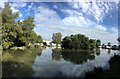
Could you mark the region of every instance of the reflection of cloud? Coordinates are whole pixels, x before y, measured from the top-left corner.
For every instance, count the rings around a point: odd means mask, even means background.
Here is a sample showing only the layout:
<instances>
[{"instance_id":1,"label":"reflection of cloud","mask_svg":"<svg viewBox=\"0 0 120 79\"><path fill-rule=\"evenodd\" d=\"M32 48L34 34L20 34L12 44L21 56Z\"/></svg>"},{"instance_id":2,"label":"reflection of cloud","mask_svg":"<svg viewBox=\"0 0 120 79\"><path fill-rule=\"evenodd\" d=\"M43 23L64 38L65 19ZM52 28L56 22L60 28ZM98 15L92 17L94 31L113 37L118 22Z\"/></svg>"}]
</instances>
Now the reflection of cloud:
<instances>
[{"instance_id":1,"label":"reflection of cloud","mask_svg":"<svg viewBox=\"0 0 120 79\"><path fill-rule=\"evenodd\" d=\"M112 56L113 53L109 54L111 55L107 54L107 51L102 49L101 52L102 53L98 56L96 56L95 60L86 62L84 64L76 65L69 62L67 62L64 60L59 61L59 62L54 61L50 61L53 59L50 59L52 51L51 50L53 49L46 49L48 50L43 50L43 52L41 56L36 59L36 63L35 61L33 68L34 66L34 71L36 71L35 75L33 76L42 77L54 77L59 76L74 77L83 77L85 73L85 72L90 71L91 71L95 68L93 67L103 67L104 69L108 69L109 67L108 61L109 61L111 56ZM116 51L111 51L114 52L118 52Z\"/></svg>"}]
</instances>

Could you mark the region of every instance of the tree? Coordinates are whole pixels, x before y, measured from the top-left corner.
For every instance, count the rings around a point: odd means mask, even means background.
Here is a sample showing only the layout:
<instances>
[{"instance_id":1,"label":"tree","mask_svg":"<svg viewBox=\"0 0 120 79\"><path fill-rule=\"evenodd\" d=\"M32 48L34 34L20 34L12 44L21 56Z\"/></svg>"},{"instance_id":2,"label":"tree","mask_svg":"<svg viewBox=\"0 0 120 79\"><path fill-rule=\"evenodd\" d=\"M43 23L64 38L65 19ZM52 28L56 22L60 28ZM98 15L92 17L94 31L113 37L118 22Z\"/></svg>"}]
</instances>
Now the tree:
<instances>
[{"instance_id":1,"label":"tree","mask_svg":"<svg viewBox=\"0 0 120 79\"><path fill-rule=\"evenodd\" d=\"M72 49L94 49L95 47L95 43L96 43L94 39L90 39L84 35L80 34L76 34L76 35L67 36L64 38L63 39L62 44L62 48L64 48L67 49L65 48Z\"/></svg>"},{"instance_id":2,"label":"tree","mask_svg":"<svg viewBox=\"0 0 120 79\"><path fill-rule=\"evenodd\" d=\"M120 37L116 40L119 42L120 42Z\"/></svg>"},{"instance_id":3,"label":"tree","mask_svg":"<svg viewBox=\"0 0 120 79\"><path fill-rule=\"evenodd\" d=\"M16 27L17 23L15 22L15 18L16 20L19 15L19 13L13 14L11 8L11 7L8 2L6 3L5 4L5 5L2 11L2 45L3 49L7 49L13 46L14 46L15 43L14 42L17 36Z\"/></svg>"},{"instance_id":4,"label":"tree","mask_svg":"<svg viewBox=\"0 0 120 79\"><path fill-rule=\"evenodd\" d=\"M19 15L19 13L13 14L11 9L11 5L10 7L9 2L7 2L2 10L2 48L5 49L9 49L10 47L17 46L29 46L30 43L34 43L37 39L37 35L33 30L35 26L34 22L34 18L30 16L27 17L29 18L25 18L22 22L19 20L17 22L17 18ZM38 38L39 38L41 39L39 35Z\"/></svg>"},{"instance_id":5,"label":"tree","mask_svg":"<svg viewBox=\"0 0 120 79\"><path fill-rule=\"evenodd\" d=\"M96 47L100 46L101 45L101 41L98 39L96 42Z\"/></svg>"},{"instance_id":6,"label":"tree","mask_svg":"<svg viewBox=\"0 0 120 79\"><path fill-rule=\"evenodd\" d=\"M59 32L57 33L53 33L53 38L52 36L53 42L54 43L56 43L56 47L58 47L58 44L62 44L61 43L62 34Z\"/></svg>"},{"instance_id":7,"label":"tree","mask_svg":"<svg viewBox=\"0 0 120 79\"><path fill-rule=\"evenodd\" d=\"M42 37L40 36L42 35L38 35L37 37L37 41L36 42L42 43L43 41Z\"/></svg>"},{"instance_id":8,"label":"tree","mask_svg":"<svg viewBox=\"0 0 120 79\"><path fill-rule=\"evenodd\" d=\"M21 42L21 46L25 45L26 46L30 45L28 44L30 43L34 43L36 41L37 37L37 35L33 30L35 26L33 23L34 22L34 18L30 16L29 17L24 19L22 22L18 22L18 25L21 26L22 30L21 36L20 34L18 37Z\"/></svg>"},{"instance_id":9,"label":"tree","mask_svg":"<svg viewBox=\"0 0 120 79\"><path fill-rule=\"evenodd\" d=\"M106 46L104 45L106 44L102 44L102 47Z\"/></svg>"},{"instance_id":10,"label":"tree","mask_svg":"<svg viewBox=\"0 0 120 79\"><path fill-rule=\"evenodd\" d=\"M111 43L109 41L108 44L109 48L111 45Z\"/></svg>"},{"instance_id":11,"label":"tree","mask_svg":"<svg viewBox=\"0 0 120 79\"><path fill-rule=\"evenodd\" d=\"M95 40L93 39L91 39L89 40L91 49L94 49L95 47Z\"/></svg>"}]
</instances>

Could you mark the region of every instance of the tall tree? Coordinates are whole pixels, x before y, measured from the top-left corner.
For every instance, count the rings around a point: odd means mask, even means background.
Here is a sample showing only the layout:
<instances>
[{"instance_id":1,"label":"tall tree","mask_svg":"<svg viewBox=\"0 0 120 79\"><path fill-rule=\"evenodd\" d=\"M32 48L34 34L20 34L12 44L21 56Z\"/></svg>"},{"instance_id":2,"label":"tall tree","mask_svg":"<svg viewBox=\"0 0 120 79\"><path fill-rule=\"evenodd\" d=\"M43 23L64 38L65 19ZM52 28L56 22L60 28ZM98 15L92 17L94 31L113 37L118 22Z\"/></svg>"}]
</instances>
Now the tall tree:
<instances>
[{"instance_id":1,"label":"tall tree","mask_svg":"<svg viewBox=\"0 0 120 79\"><path fill-rule=\"evenodd\" d=\"M37 41L36 42L42 43L43 41L42 37L40 36L42 35L38 35L37 37Z\"/></svg>"},{"instance_id":2,"label":"tall tree","mask_svg":"<svg viewBox=\"0 0 120 79\"><path fill-rule=\"evenodd\" d=\"M37 35L33 30L35 26L33 23L34 21L34 17L33 19L30 15L29 17L25 19L21 22L17 23L19 24L19 27L20 25L22 29L22 33L19 37L18 35L20 42L21 40L22 44L28 46L30 42L31 43L34 43L36 41L37 37Z\"/></svg>"},{"instance_id":3,"label":"tall tree","mask_svg":"<svg viewBox=\"0 0 120 79\"><path fill-rule=\"evenodd\" d=\"M96 47L100 46L101 45L101 41L98 39L96 42Z\"/></svg>"},{"instance_id":4,"label":"tall tree","mask_svg":"<svg viewBox=\"0 0 120 79\"><path fill-rule=\"evenodd\" d=\"M57 33L53 33L52 40L53 38L53 43L56 43L57 48L59 43L60 45L61 43L62 34L59 32Z\"/></svg>"},{"instance_id":5,"label":"tall tree","mask_svg":"<svg viewBox=\"0 0 120 79\"><path fill-rule=\"evenodd\" d=\"M6 3L5 4L5 5L2 11L2 43L3 49L7 49L11 47L12 46L14 46L14 42L16 38L17 35L16 30L16 24L18 23L15 22L15 18L16 20L19 15L19 13L13 14L11 8L11 7L8 2Z\"/></svg>"},{"instance_id":6,"label":"tall tree","mask_svg":"<svg viewBox=\"0 0 120 79\"><path fill-rule=\"evenodd\" d=\"M29 43L34 43L36 41L37 37L37 35L33 30L35 26L34 22L34 18L30 16L27 17L29 18L25 18L22 22L19 20L17 22L17 18L19 15L19 13L13 14L12 10L11 9L11 5L10 7L9 2L7 2L2 10L2 45L3 49L9 49L10 47L17 46L29 46Z\"/></svg>"},{"instance_id":7,"label":"tall tree","mask_svg":"<svg viewBox=\"0 0 120 79\"><path fill-rule=\"evenodd\" d=\"M102 46L103 47L106 45L103 43Z\"/></svg>"},{"instance_id":8,"label":"tall tree","mask_svg":"<svg viewBox=\"0 0 120 79\"><path fill-rule=\"evenodd\" d=\"M91 49L94 49L95 47L95 40L93 39L91 39L89 40Z\"/></svg>"},{"instance_id":9,"label":"tall tree","mask_svg":"<svg viewBox=\"0 0 120 79\"><path fill-rule=\"evenodd\" d=\"M111 43L109 41L108 44L109 48L111 45Z\"/></svg>"}]
</instances>

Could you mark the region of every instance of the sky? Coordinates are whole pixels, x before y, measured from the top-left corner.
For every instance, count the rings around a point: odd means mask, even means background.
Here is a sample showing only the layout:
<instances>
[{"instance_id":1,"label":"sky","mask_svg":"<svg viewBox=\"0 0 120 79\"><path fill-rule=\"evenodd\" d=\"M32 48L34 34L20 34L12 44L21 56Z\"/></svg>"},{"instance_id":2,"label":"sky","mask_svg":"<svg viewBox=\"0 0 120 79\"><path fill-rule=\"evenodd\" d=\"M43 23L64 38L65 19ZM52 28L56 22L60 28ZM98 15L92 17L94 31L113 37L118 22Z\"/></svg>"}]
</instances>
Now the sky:
<instances>
[{"instance_id":1,"label":"sky","mask_svg":"<svg viewBox=\"0 0 120 79\"><path fill-rule=\"evenodd\" d=\"M14 13L19 12L19 17L16 19L22 21L23 19L28 17L29 16L35 17L34 18L35 22L33 23L37 26L34 29L34 30L37 34L42 36L44 40L48 40L52 41L52 34L54 33L61 32L63 36L64 37L68 35L75 34L83 34L92 39L100 39L102 43L108 44L106 43L110 42L113 44L117 44L118 32L118 3L116 2L10 2L11 8L13 12ZM0 6L2 7L5 5L3 4Z\"/></svg>"}]
</instances>

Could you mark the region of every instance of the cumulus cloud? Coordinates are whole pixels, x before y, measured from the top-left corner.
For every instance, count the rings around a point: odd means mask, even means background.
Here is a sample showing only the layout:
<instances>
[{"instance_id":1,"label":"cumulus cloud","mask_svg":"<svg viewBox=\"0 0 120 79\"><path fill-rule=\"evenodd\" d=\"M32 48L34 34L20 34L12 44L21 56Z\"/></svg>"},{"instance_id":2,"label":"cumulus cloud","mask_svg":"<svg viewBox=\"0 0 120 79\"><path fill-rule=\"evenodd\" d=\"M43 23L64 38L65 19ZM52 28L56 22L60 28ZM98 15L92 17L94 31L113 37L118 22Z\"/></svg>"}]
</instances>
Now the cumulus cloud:
<instances>
[{"instance_id":1,"label":"cumulus cloud","mask_svg":"<svg viewBox=\"0 0 120 79\"><path fill-rule=\"evenodd\" d=\"M10 3L12 11L14 12L12 13L16 13L20 11L19 10L18 8L22 8L26 6L26 3L24 2L13 2L15 3ZM18 16L22 17L22 14L21 14Z\"/></svg>"},{"instance_id":2,"label":"cumulus cloud","mask_svg":"<svg viewBox=\"0 0 120 79\"><path fill-rule=\"evenodd\" d=\"M22 14L20 12L19 17L22 17Z\"/></svg>"},{"instance_id":3,"label":"cumulus cloud","mask_svg":"<svg viewBox=\"0 0 120 79\"><path fill-rule=\"evenodd\" d=\"M76 34L81 33L79 34L84 34L89 37L94 39L98 39L102 40L102 43L106 43L111 42L113 44L117 44L117 33L112 34L112 33L107 32L107 28L105 26L101 25L98 23L94 21L91 21L89 18L85 17L84 16L82 13L72 10L60 10L63 11L69 14L69 16L62 19L59 16L56 12L56 11L50 9L46 7L40 6L39 7L35 9L37 11L35 15L35 21L39 23L34 30L37 34L41 34L43 38L50 40L51 40L52 36L52 33L55 32L61 32L63 35L64 38L66 35Z\"/></svg>"},{"instance_id":4,"label":"cumulus cloud","mask_svg":"<svg viewBox=\"0 0 120 79\"><path fill-rule=\"evenodd\" d=\"M118 28L112 27L111 30L116 33L118 33Z\"/></svg>"},{"instance_id":5,"label":"cumulus cloud","mask_svg":"<svg viewBox=\"0 0 120 79\"><path fill-rule=\"evenodd\" d=\"M57 5L54 5L53 8L57 9L58 8Z\"/></svg>"},{"instance_id":6,"label":"cumulus cloud","mask_svg":"<svg viewBox=\"0 0 120 79\"><path fill-rule=\"evenodd\" d=\"M72 2L68 4L74 8L79 10L81 7L81 13L84 13L88 15L89 16L91 16L95 18L98 23L101 22L103 22L103 20L105 16L110 10L114 8L110 2L108 5L108 2L100 2L95 1L91 2L73 2L75 3Z\"/></svg>"},{"instance_id":7,"label":"cumulus cloud","mask_svg":"<svg viewBox=\"0 0 120 79\"><path fill-rule=\"evenodd\" d=\"M15 7L11 7L13 13L15 13L19 12L19 10L14 8Z\"/></svg>"},{"instance_id":8,"label":"cumulus cloud","mask_svg":"<svg viewBox=\"0 0 120 79\"><path fill-rule=\"evenodd\" d=\"M90 21L90 20L83 17L84 16L79 16L77 17L66 17L66 18L62 20L63 24L67 25L68 26L77 26L91 28L96 28L97 29L106 31L107 29L107 28L94 22Z\"/></svg>"},{"instance_id":9,"label":"cumulus cloud","mask_svg":"<svg viewBox=\"0 0 120 79\"><path fill-rule=\"evenodd\" d=\"M10 5L13 7L17 7L17 8L21 7L25 7L26 6L26 2L15 2Z\"/></svg>"},{"instance_id":10,"label":"cumulus cloud","mask_svg":"<svg viewBox=\"0 0 120 79\"><path fill-rule=\"evenodd\" d=\"M42 22L47 21L53 17L57 16L56 15L56 12L48 9L49 8L47 8L40 6L37 8L38 13L35 14L35 21L40 23L42 20Z\"/></svg>"},{"instance_id":11,"label":"cumulus cloud","mask_svg":"<svg viewBox=\"0 0 120 79\"><path fill-rule=\"evenodd\" d=\"M1 0L0 3L0 7L3 8L4 8L4 3L9 1L7 0Z\"/></svg>"}]
</instances>

